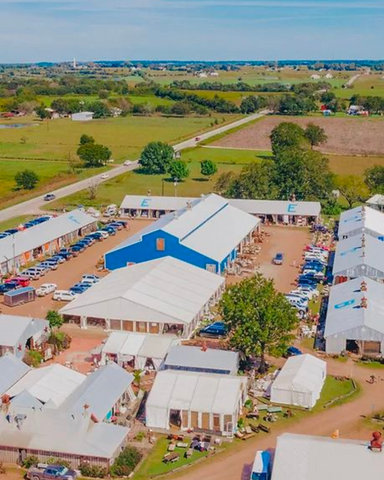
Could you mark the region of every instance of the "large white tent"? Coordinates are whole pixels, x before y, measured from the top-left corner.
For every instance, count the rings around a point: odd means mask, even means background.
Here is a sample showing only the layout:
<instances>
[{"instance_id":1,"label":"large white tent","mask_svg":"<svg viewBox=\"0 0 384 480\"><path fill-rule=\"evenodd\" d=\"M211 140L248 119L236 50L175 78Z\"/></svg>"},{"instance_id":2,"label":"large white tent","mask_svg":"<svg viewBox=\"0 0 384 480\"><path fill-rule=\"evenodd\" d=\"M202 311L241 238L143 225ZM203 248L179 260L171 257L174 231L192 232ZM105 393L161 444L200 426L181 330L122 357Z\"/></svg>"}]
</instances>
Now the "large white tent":
<instances>
[{"instance_id":1,"label":"large white tent","mask_svg":"<svg viewBox=\"0 0 384 480\"><path fill-rule=\"evenodd\" d=\"M171 424L175 424L182 430L199 428L221 434L232 435L236 428L239 415L246 398L246 392L247 378L238 376L185 372L166 370L158 373L146 404L146 425L150 428L169 431Z\"/></svg>"},{"instance_id":2,"label":"large white tent","mask_svg":"<svg viewBox=\"0 0 384 480\"><path fill-rule=\"evenodd\" d=\"M378 238L373 237L367 234L353 236L341 241L337 244L333 268L334 282L338 283L342 280L357 278L364 275L374 279L384 279L384 242Z\"/></svg>"},{"instance_id":3,"label":"large white tent","mask_svg":"<svg viewBox=\"0 0 384 480\"><path fill-rule=\"evenodd\" d=\"M340 219L338 233L340 240L364 233L368 234L374 237L379 237L384 236L384 214L376 210L363 205L346 211L341 214Z\"/></svg>"},{"instance_id":4,"label":"large white tent","mask_svg":"<svg viewBox=\"0 0 384 480\"><path fill-rule=\"evenodd\" d=\"M165 257L115 270L74 300L60 310L61 314L77 319L82 327L86 328L89 323L102 326L108 330L115 330L136 331L142 333L174 333L178 332L186 338L193 332L202 316L209 310L209 306L218 301L224 289L225 279L218 275L214 274L172 257Z\"/></svg>"},{"instance_id":5,"label":"large white tent","mask_svg":"<svg viewBox=\"0 0 384 480\"><path fill-rule=\"evenodd\" d=\"M384 284L365 277L361 277L333 286L330 293L324 336L326 340L326 353L338 354L347 349L364 353L382 354L384 350L384 311L383 307L384 289Z\"/></svg>"},{"instance_id":6,"label":"large white tent","mask_svg":"<svg viewBox=\"0 0 384 480\"><path fill-rule=\"evenodd\" d=\"M112 332L106 342L102 349L102 363L109 359L115 361L122 366L129 363L136 369L144 369L148 363L152 364L157 371L163 362L167 354L173 345L177 345L180 341L176 336L161 336L150 334L144 334L133 332Z\"/></svg>"},{"instance_id":7,"label":"large white tent","mask_svg":"<svg viewBox=\"0 0 384 480\"><path fill-rule=\"evenodd\" d=\"M320 396L326 377L326 362L316 358L310 354L305 354L289 358L279 373L271 388L271 402L280 404L300 406L306 408L313 408Z\"/></svg>"}]
</instances>

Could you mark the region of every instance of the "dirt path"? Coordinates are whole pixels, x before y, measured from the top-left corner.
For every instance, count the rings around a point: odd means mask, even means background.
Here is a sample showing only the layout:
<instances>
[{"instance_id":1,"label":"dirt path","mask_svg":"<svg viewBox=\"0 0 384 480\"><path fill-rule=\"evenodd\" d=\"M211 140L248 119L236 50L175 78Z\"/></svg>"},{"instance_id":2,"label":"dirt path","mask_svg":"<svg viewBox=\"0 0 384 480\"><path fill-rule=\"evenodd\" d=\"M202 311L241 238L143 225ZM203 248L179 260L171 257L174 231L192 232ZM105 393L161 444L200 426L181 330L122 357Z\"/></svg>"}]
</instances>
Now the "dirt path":
<instances>
[{"instance_id":1,"label":"dirt path","mask_svg":"<svg viewBox=\"0 0 384 480\"><path fill-rule=\"evenodd\" d=\"M203 478L211 480L249 480L250 471L254 456L256 450L275 447L277 437L284 432L330 436L335 429L339 429L341 438L367 438L368 432L362 424L361 419L363 415L371 415L373 404L376 411L384 407L384 381L370 386L366 381L372 372L366 368L355 366L350 359L346 364L333 360L327 360L328 366L328 373L335 375L350 375L352 370L353 378L360 383L362 391L358 398L341 406L332 408L316 415L308 417L292 425L274 429L270 435L253 439L211 459L174 476L188 480L199 480ZM377 375L378 371L373 372Z\"/></svg>"}]
</instances>

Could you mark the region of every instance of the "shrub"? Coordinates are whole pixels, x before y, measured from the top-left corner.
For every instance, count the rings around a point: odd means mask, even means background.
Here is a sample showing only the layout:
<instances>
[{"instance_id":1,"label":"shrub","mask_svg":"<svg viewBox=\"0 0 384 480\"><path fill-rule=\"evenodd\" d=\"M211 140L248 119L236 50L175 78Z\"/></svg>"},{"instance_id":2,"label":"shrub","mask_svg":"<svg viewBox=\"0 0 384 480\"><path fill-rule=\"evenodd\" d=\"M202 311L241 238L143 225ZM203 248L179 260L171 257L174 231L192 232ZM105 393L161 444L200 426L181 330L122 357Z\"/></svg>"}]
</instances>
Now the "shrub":
<instances>
[{"instance_id":1,"label":"shrub","mask_svg":"<svg viewBox=\"0 0 384 480\"><path fill-rule=\"evenodd\" d=\"M24 362L28 365L36 368L37 367L42 363L43 359L43 355L39 351L31 350L26 353L24 360Z\"/></svg>"},{"instance_id":2,"label":"shrub","mask_svg":"<svg viewBox=\"0 0 384 480\"><path fill-rule=\"evenodd\" d=\"M127 446L119 455L116 459L114 463L111 468L111 475L117 477L128 476L134 469L140 461L142 457L141 452L136 448L132 446Z\"/></svg>"},{"instance_id":3,"label":"shrub","mask_svg":"<svg viewBox=\"0 0 384 480\"><path fill-rule=\"evenodd\" d=\"M59 465L63 467L70 468L71 468L71 463L67 460L62 459L58 458L51 457L45 462L49 465Z\"/></svg>"},{"instance_id":4,"label":"shrub","mask_svg":"<svg viewBox=\"0 0 384 480\"><path fill-rule=\"evenodd\" d=\"M82 475L86 477L97 478L104 478L107 474L107 469L103 467L95 465L91 465L87 463L84 463L80 465L79 469Z\"/></svg>"},{"instance_id":5,"label":"shrub","mask_svg":"<svg viewBox=\"0 0 384 480\"><path fill-rule=\"evenodd\" d=\"M33 466L37 464L39 460L38 459L36 456L28 456L22 461L22 465L23 467L28 469Z\"/></svg>"}]
</instances>

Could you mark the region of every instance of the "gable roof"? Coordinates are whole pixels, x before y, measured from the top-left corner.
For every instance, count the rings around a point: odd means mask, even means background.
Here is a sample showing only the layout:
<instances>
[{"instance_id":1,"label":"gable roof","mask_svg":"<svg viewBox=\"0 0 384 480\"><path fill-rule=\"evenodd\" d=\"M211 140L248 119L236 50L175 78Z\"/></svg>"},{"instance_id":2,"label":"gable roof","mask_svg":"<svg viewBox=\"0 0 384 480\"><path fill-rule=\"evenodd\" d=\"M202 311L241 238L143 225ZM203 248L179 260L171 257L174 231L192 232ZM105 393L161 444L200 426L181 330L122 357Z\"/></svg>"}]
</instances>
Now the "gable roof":
<instances>
[{"instance_id":1,"label":"gable roof","mask_svg":"<svg viewBox=\"0 0 384 480\"><path fill-rule=\"evenodd\" d=\"M162 231L177 238L181 244L219 262L225 259L232 250L260 223L259 219L230 205L227 200L215 194L211 194L205 197L192 201L190 205L166 215L135 235L125 241L106 254L117 251L141 241L147 235L155 231Z\"/></svg>"},{"instance_id":2,"label":"gable roof","mask_svg":"<svg viewBox=\"0 0 384 480\"><path fill-rule=\"evenodd\" d=\"M326 337L362 327L372 330L384 335L384 310L383 306L384 290L384 284L375 281L366 277L358 277L358 278L336 285L331 288L328 306L324 336ZM363 297L366 299L366 309L361 306ZM363 281L365 284L366 291L362 290Z\"/></svg>"},{"instance_id":3,"label":"gable roof","mask_svg":"<svg viewBox=\"0 0 384 480\"><path fill-rule=\"evenodd\" d=\"M374 232L380 235L384 235L384 214L372 208L364 206L360 206L342 213L340 217L338 233L340 238L343 236L363 229Z\"/></svg>"},{"instance_id":4,"label":"gable roof","mask_svg":"<svg viewBox=\"0 0 384 480\"><path fill-rule=\"evenodd\" d=\"M33 336L40 332L44 331L45 328L49 329L49 322L46 320L20 316L0 314L0 345L8 347L16 347L19 343L23 343Z\"/></svg>"},{"instance_id":5,"label":"gable roof","mask_svg":"<svg viewBox=\"0 0 384 480\"><path fill-rule=\"evenodd\" d=\"M289 357L287 361L277 376L272 386L273 389L277 389L293 391L308 392L310 393L318 388L318 385L323 383L324 379L324 375L323 374L326 368L326 362L308 354L304 354L296 356Z\"/></svg>"},{"instance_id":6,"label":"gable roof","mask_svg":"<svg viewBox=\"0 0 384 480\"><path fill-rule=\"evenodd\" d=\"M0 396L2 395L9 389L27 373L31 368L21 360L17 358L11 353L7 353L0 357Z\"/></svg>"},{"instance_id":7,"label":"gable roof","mask_svg":"<svg viewBox=\"0 0 384 480\"><path fill-rule=\"evenodd\" d=\"M60 310L62 314L114 319L147 321L151 322L166 323L171 321L188 324L198 315L202 308L225 282L224 278L172 257L158 259L118 269L109 274L88 290Z\"/></svg>"},{"instance_id":8,"label":"gable roof","mask_svg":"<svg viewBox=\"0 0 384 480\"><path fill-rule=\"evenodd\" d=\"M227 371L237 373L239 355L237 352L215 349L211 349L203 350L199 347L191 346L179 345L177 346L173 346L169 352L165 361L165 367L179 367L194 368L214 370Z\"/></svg>"}]
</instances>

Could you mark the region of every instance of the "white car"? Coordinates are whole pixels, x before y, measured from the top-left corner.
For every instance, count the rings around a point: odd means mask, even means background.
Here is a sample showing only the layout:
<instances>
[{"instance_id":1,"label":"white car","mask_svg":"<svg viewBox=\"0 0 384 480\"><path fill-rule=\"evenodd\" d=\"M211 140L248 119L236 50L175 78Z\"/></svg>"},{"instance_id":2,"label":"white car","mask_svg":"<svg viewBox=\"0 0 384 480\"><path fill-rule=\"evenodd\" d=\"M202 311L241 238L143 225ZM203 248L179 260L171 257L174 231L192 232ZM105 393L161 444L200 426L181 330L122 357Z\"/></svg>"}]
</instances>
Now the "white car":
<instances>
[{"instance_id":1,"label":"white car","mask_svg":"<svg viewBox=\"0 0 384 480\"><path fill-rule=\"evenodd\" d=\"M53 300L60 301L71 301L78 297L78 294L76 294L68 290L56 290L53 296Z\"/></svg>"},{"instance_id":2,"label":"white car","mask_svg":"<svg viewBox=\"0 0 384 480\"><path fill-rule=\"evenodd\" d=\"M133 162L129 160L125 160L127 161L124 161L123 165L126 166L128 166L132 165Z\"/></svg>"},{"instance_id":3,"label":"white car","mask_svg":"<svg viewBox=\"0 0 384 480\"><path fill-rule=\"evenodd\" d=\"M107 173L103 173L105 174L102 174L100 178L102 179L106 179L109 178L109 174Z\"/></svg>"},{"instance_id":4,"label":"white car","mask_svg":"<svg viewBox=\"0 0 384 480\"><path fill-rule=\"evenodd\" d=\"M108 232L99 230L96 232L94 233L100 233L103 237L105 239L109 237L109 236Z\"/></svg>"},{"instance_id":5,"label":"white car","mask_svg":"<svg viewBox=\"0 0 384 480\"><path fill-rule=\"evenodd\" d=\"M98 283L100 280L100 278L98 276L90 274L84 274L81 281L84 282L94 284Z\"/></svg>"},{"instance_id":6,"label":"white car","mask_svg":"<svg viewBox=\"0 0 384 480\"><path fill-rule=\"evenodd\" d=\"M39 288L36 289L36 295L40 297L42 297L54 292L57 288L57 285L52 283L44 283L46 284L42 284Z\"/></svg>"}]
</instances>

